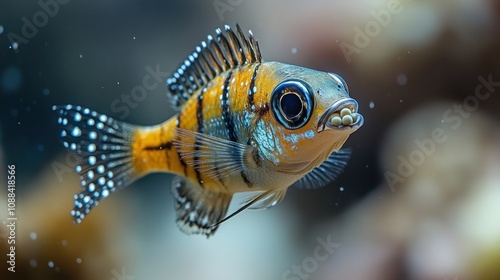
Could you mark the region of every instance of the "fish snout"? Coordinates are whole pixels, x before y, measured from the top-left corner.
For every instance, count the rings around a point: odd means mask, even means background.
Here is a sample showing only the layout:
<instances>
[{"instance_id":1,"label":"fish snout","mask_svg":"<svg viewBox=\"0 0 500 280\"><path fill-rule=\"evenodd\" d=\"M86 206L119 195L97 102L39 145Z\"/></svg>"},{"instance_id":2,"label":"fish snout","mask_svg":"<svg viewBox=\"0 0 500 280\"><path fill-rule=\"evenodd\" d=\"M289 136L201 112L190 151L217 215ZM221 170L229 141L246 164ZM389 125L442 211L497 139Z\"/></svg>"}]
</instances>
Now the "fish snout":
<instances>
[{"instance_id":1,"label":"fish snout","mask_svg":"<svg viewBox=\"0 0 500 280\"><path fill-rule=\"evenodd\" d=\"M358 104L355 99L349 98L343 98L336 101L321 117L318 124L318 133L328 129L337 130L344 130L349 129L353 132L363 125L364 119L362 115L358 113Z\"/></svg>"}]
</instances>

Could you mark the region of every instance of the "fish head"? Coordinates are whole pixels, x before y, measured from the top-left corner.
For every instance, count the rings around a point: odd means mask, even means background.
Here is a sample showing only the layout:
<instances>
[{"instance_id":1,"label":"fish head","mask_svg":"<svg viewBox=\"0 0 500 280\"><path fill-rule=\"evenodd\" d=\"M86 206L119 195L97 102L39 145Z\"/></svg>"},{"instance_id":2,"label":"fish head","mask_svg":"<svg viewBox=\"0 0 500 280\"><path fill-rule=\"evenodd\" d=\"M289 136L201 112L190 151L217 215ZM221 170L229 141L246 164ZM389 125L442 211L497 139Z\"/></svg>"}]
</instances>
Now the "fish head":
<instances>
[{"instance_id":1,"label":"fish head","mask_svg":"<svg viewBox=\"0 0 500 280\"><path fill-rule=\"evenodd\" d=\"M280 147L274 150L274 161L281 171L292 173L306 173L326 160L332 152L339 150L350 135L362 126L364 121L363 116L358 113L358 103L350 97L348 87L345 81L337 74L318 71L297 66L287 65L279 65L283 69L275 71L274 76L275 85L269 96L270 109L272 113L275 129L275 147Z\"/></svg>"}]
</instances>

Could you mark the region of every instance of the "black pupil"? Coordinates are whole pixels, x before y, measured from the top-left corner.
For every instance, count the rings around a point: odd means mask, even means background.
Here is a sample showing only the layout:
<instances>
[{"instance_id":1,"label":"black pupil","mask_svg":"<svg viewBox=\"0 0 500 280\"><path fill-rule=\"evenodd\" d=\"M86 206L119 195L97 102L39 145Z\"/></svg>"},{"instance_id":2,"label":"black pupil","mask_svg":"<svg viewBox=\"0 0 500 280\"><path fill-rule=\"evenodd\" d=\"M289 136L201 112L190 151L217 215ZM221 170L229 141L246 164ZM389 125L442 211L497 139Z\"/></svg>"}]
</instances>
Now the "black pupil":
<instances>
[{"instance_id":1,"label":"black pupil","mask_svg":"<svg viewBox=\"0 0 500 280\"><path fill-rule=\"evenodd\" d=\"M281 97L281 107L283 112L286 116L287 118L291 119L295 117L301 113L303 105L301 98L296 94L294 93L287 93Z\"/></svg>"}]
</instances>

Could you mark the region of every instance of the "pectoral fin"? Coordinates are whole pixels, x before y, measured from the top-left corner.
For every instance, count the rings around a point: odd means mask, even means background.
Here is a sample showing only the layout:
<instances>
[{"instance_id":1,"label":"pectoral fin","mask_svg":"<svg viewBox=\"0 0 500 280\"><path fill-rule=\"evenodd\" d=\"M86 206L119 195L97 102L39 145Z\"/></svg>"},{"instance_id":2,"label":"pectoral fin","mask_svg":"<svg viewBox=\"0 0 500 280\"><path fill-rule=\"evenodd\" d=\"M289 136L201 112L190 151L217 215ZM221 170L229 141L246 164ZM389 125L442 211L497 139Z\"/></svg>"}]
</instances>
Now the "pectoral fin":
<instances>
[{"instance_id":1,"label":"pectoral fin","mask_svg":"<svg viewBox=\"0 0 500 280\"><path fill-rule=\"evenodd\" d=\"M195 169L208 177L219 179L243 171L246 166L245 159L250 157L254 148L251 146L231 141L221 138L180 128L178 128L177 133L179 140L174 140L173 144L178 150L183 160L189 165L194 166Z\"/></svg>"},{"instance_id":2,"label":"pectoral fin","mask_svg":"<svg viewBox=\"0 0 500 280\"><path fill-rule=\"evenodd\" d=\"M338 177L344 169L350 157L351 151L350 149L341 149L340 151L332 153L327 160L317 167L312 170L306 175L301 179L292 185L302 189L313 189L320 188L327 185Z\"/></svg>"}]
</instances>

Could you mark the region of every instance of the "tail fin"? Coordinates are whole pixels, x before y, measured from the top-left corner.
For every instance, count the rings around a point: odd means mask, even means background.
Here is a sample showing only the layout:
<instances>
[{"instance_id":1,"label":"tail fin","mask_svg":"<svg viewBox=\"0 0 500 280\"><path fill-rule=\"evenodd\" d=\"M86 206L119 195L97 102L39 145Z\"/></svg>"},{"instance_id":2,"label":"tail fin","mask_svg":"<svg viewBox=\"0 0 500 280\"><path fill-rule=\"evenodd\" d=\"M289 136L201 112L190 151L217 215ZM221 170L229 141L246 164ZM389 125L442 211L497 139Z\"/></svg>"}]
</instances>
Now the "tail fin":
<instances>
[{"instance_id":1,"label":"tail fin","mask_svg":"<svg viewBox=\"0 0 500 280\"><path fill-rule=\"evenodd\" d=\"M62 127L61 137L64 145L67 149L74 152L78 160L76 171L80 176L82 189L80 193L74 195L74 209L70 212L76 223L80 223L93 207L97 205L100 200L107 197L118 188L122 188L129 184L137 177L133 163L132 147L133 135L136 127L113 119L97 112L78 106L66 105L64 106L53 106L52 110L59 115L58 122Z\"/></svg>"}]
</instances>

